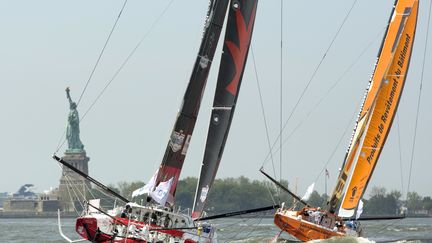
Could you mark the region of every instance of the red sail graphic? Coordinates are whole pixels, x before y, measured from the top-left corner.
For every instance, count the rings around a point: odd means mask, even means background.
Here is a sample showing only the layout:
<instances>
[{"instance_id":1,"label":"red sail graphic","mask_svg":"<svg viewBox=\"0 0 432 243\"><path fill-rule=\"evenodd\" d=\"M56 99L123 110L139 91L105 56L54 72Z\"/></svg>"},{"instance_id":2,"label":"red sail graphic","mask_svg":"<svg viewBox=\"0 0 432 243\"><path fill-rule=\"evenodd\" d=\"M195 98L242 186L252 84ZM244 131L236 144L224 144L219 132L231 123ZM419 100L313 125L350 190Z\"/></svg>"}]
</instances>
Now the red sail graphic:
<instances>
[{"instance_id":1,"label":"red sail graphic","mask_svg":"<svg viewBox=\"0 0 432 243\"><path fill-rule=\"evenodd\" d=\"M233 58L236 69L236 73L233 79L227 87L227 91L231 93L234 97L236 95L240 78L240 74L243 72L240 72L246 61L245 57L248 51L250 42L250 38L254 21L255 15L250 16L249 24L247 27L242 14L241 11L236 11L236 18L237 26L239 41L239 47L234 42L230 41L226 41L225 43L231 54Z\"/></svg>"}]
</instances>

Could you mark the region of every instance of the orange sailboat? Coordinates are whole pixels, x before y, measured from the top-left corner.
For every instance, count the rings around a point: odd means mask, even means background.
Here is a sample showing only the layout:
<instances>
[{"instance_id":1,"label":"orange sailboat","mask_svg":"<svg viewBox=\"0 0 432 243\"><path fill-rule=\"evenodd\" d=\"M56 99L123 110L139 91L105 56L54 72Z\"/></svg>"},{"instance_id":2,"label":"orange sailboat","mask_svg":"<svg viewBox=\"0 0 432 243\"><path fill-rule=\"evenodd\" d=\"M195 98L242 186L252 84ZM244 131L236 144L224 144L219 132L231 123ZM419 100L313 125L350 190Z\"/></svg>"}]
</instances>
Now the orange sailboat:
<instances>
[{"instance_id":1,"label":"orange sailboat","mask_svg":"<svg viewBox=\"0 0 432 243\"><path fill-rule=\"evenodd\" d=\"M400 99L405 82L412 50L417 21L419 0L398 0L395 4L379 53L378 58L373 75L369 83L361 110L354 131L351 142L344 161L335 187L326 210L312 207L285 188L288 192L305 205L303 209L297 211L293 208L287 208L281 207L274 216L274 223L283 231L303 241L319 239L326 239L331 237L358 236L362 233L359 222L345 220L353 217L358 208L362 208L361 200L370 179L390 130ZM276 183L282 187L278 182L271 178ZM269 176L261 170L268 178Z\"/></svg>"}]
</instances>

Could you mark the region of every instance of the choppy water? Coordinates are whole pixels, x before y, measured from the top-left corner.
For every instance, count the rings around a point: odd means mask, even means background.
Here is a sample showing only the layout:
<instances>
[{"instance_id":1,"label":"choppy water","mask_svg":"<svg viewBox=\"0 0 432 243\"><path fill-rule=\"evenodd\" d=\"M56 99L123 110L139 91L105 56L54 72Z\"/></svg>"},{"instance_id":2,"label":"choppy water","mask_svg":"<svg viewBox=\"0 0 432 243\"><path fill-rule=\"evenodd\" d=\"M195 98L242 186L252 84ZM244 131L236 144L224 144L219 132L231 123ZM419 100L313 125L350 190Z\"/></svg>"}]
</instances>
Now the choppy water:
<instances>
[{"instance_id":1,"label":"choppy water","mask_svg":"<svg viewBox=\"0 0 432 243\"><path fill-rule=\"evenodd\" d=\"M350 238L325 240L320 242L378 242L432 242L432 218L409 218L401 220L365 222L362 223L365 233L364 238ZM45 243L64 242L58 232L57 219L0 219L0 242L23 243ZM271 219L227 219L214 222L218 228L218 236L219 242L255 243L262 242L269 242L273 237L279 233L278 227L274 226ZM75 219L62 219L63 232L72 239L78 239L79 237L74 230ZM296 240L283 233L277 242L295 242Z\"/></svg>"}]
</instances>

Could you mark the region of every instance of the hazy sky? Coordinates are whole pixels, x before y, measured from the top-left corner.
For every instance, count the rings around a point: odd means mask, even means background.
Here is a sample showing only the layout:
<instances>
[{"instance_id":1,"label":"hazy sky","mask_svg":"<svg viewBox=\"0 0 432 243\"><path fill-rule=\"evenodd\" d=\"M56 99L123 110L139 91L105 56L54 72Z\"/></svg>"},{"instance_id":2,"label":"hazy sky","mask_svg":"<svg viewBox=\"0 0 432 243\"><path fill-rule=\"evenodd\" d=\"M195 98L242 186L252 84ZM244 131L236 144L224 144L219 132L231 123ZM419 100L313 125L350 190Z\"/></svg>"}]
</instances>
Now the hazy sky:
<instances>
[{"instance_id":1,"label":"hazy sky","mask_svg":"<svg viewBox=\"0 0 432 243\"><path fill-rule=\"evenodd\" d=\"M34 183L39 191L58 186L61 170L52 157L65 130L69 108L64 89L69 85L73 100L78 99L124 1L76 1L42 0L38 1L8 0L0 2L0 21L1 39L0 44L0 152L0 191L15 192L24 183ZM96 105L81 123L81 139L90 158L90 175L106 184L122 181L148 180L160 163L199 47L208 2L203 0L174 1L170 7ZM371 74L382 37L394 1L385 0L364 0L357 3L287 127L284 138L302 121L301 125L285 144L283 151L282 176L294 186L297 179L300 194L315 180L337 145L346 128L347 132L327 167L330 172L329 189L333 186L348 145L358 108ZM318 1L284 1L283 117L285 121L354 1L343 0ZM420 14L411 65L398 116L369 187L378 186L399 190L407 186L427 21L427 6L424 0L420 6ZM268 149L253 63L250 54L235 115L219 172L218 178L245 176L265 180L259 171ZM78 108L81 117L134 47L149 30L169 1L129 0L99 66ZM252 42L271 140L275 139L279 130L280 44L280 1L263 1L259 3ZM430 105L432 101L432 61L430 47L427 59L412 176L410 188L424 195L432 195L431 181L430 139L432 135ZM202 104L200 115L181 177L198 176L203 153L221 50L219 45ZM337 85L326 97L326 91L354 64ZM318 179L316 189L324 193L324 176ZM324 100L311 115L307 115L324 95ZM272 172L271 161L265 164L266 171ZM277 170L279 157L278 152L274 157ZM63 146L57 154L62 155L67 146ZM356 59L371 42L363 55Z\"/></svg>"}]
</instances>

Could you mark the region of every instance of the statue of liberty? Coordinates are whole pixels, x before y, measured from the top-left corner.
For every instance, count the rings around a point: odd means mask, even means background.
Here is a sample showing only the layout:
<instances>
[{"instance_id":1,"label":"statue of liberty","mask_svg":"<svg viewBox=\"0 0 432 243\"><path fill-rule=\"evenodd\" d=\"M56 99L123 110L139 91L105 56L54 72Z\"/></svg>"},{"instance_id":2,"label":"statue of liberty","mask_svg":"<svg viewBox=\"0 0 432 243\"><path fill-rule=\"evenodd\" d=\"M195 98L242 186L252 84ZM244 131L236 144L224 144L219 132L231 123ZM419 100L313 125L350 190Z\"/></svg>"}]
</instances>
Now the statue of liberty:
<instances>
[{"instance_id":1,"label":"statue of liberty","mask_svg":"<svg viewBox=\"0 0 432 243\"><path fill-rule=\"evenodd\" d=\"M68 86L66 89L67 98L69 99L70 111L68 117L68 122L66 136L68 143L68 150L71 151L78 151L80 152L84 150L84 146L81 141L79 137L80 130L79 127L79 115L77 109L77 103L73 102L70 96L70 90Z\"/></svg>"}]
</instances>

